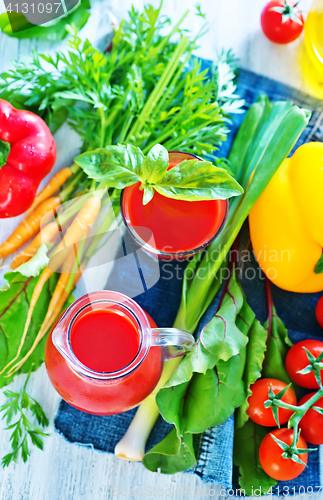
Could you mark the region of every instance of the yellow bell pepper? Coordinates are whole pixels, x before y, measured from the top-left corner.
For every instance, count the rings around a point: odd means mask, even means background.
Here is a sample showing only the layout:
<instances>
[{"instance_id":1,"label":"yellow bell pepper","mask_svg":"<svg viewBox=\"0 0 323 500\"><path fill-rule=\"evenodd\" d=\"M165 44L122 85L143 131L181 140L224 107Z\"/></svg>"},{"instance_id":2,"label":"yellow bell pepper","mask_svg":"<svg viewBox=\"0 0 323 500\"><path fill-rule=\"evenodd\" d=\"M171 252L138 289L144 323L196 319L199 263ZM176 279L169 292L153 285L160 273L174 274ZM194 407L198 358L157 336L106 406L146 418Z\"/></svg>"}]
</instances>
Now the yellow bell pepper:
<instances>
[{"instance_id":1,"label":"yellow bell pepper","mask_svg":"<svg viewBox=\"0 0 323 500\"><path fill-rule=\"evenodd\" d=\"M317 292L323 290L323 273L315 274L315 267L322 256L323 238L323 143L313 142L301 146L292 157L285 160L282 164L253 208L249 216L250 235L255 255L261 267L267 276L274 284L283 289L295 292Z\"/></svg>"}]
</instances>

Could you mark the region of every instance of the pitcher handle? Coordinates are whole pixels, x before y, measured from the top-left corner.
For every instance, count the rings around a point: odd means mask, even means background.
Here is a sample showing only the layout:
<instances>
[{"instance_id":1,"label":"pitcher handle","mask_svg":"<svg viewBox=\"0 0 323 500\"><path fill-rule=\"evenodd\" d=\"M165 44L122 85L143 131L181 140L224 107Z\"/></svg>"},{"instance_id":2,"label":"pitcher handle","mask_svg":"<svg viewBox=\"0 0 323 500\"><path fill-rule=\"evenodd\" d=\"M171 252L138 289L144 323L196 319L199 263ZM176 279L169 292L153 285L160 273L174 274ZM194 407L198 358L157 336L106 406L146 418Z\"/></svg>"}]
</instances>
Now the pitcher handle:
<instances>
[{"instance_id":1,"label":"pitcher handle","mask_svg":"<svg viewBox=\"0 0 323 500\"><path fill-rule=\"evenodd\" d=\"M194 337L189 333L185 331L175 328L152 328L152 336L151 345L156 346L163 347L165 352L165 358L168 359L184 355L191 351L194 347L195 343Z\"/></svg>"}]
</instances>

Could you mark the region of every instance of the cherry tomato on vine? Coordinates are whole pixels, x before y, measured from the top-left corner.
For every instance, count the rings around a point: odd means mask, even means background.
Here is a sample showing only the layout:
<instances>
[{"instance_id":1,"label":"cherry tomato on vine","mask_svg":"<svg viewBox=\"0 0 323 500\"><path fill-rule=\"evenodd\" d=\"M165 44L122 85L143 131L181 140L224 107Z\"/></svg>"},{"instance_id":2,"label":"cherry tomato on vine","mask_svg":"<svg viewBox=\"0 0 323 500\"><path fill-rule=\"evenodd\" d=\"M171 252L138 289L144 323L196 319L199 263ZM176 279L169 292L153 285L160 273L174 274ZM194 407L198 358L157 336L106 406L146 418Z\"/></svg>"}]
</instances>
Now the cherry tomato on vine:
<instances>
[{"instance_id":1,"label":"cherry tomato on vine","mask_svg":"<svg viewBox=\"0 0 323 500\"><path fill-rule=\"evenodd\" d=\"M323 444L323 415L322 415L313 409L309 409L305 414L301 420L299 426L301 430L301 434L307 442L315 445L319 445ZM303 405L306 402L316 393L314 392L304 396L299 402L299 406ZM316 406L323 409L323 396L318 400L317 400L313 406Z\"/></svg>"},{"instance_id":2,"label":"cherry tomato on vine","mask_svg":"<svg viewBox=\"0 0 323 500\"><path fill-rule=\"evenodd\" d=\"M280 44L287 44L297 39L303 31L304 19L296 3L289 0L273 0L265 5L261 15L261 25L264 33L270 41Z\"/></svg>"},{"instance_id":3,"label":"cherry tomato on vine","mask_svg":"<svg viewBox=\"0 0 323 500\"><path fill-rule=\"evenodd\" d=\"M286 459L282 457L283 450L274 440L271 435L271 434L288 445L291 445L293 440L293 429L282 428L280 429L276 429L265 436L261 443L259 450L259 457L260 463L265 472L271 477L277 480L287 481L298 477L303 471L305 469L308 458L308 453L297 455L305 464L300 464L295 462L289 458ZM297 442L297 448L307 449L307 444L304 438L300 436Z\"/></svg>"},{"instance_id":4,"label":"cherry tomato on vine","mask_svg":"<svg viewBox=\"0 0 323 500\"><path fill-rule=\"evenodd\" d=\"M279 380L271 378L258 379L250 388L253 394L248 399L249 407L247 411L251 420L260 425L270 427L277 426L272 410L272 408L265 408L264 403L268 399L268 394L271 386L274 393L276 394L285 388L287 384ZM282 401L295 406L297 402L296 396L292 388L289 388L282 398ZM278 411L278 415L279 423L282 424L286 423L289 419L293 412L287 409L279 408Z\"/></svg>"},{"instance_id":5,"label":"cherry tomato on vine","mask_svg":"<svg viewBox=\"0 0 323 500\"><path fill-rule=\"evenodd\" d=\"M304 347L314 356L317 358L323 351L323 342L312 339L308 339L294 344L288 352L285 359L285 367L288 374L292 381L299 385L299 386L311 389L318 389L319 387L313 372L306 374L297 373L310 364L306 352L303 348ZM321 370L321 379L323 383L323 370Z\"/></svg>"},{"instance_id":6,"label":"cherry tomato on vine","mask_svg":"<svg viewBox=\"0 0 323 500\"><path fill-rule=\"evenodd\" d=\"M316 318L318 322L322 329L323 327L323 295L319 300L316 306Z\"/></svg>"}]
</instances>

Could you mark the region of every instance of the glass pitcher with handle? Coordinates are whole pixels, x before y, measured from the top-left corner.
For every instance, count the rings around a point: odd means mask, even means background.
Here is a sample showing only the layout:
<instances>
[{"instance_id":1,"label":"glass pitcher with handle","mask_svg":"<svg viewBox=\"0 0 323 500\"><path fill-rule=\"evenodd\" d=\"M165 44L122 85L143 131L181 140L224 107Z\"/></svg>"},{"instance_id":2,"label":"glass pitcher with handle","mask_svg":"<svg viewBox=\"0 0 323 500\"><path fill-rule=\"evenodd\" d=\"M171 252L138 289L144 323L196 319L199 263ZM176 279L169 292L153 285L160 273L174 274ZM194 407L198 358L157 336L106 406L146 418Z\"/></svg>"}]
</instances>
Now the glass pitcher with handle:
<instances>
[{"instance_id":1,"label":"glass pitcher with handle","mask_svg":"<svg viewBox=\"0 0 323 500\"><path fill-rule=\"evenodd\" d=\"M151 393L159 381L165 360L182 355L194 348L195 340L191 334L175 328L159 329L151 318L135 301L120 293L104 290L86 295L75 301L61 316L52 329L48 337L45 350L45 364L50 379L55 389L67 403L85 412L102 415L117 414L128 410L136 406Z\"/></svg>"}]
</instances>

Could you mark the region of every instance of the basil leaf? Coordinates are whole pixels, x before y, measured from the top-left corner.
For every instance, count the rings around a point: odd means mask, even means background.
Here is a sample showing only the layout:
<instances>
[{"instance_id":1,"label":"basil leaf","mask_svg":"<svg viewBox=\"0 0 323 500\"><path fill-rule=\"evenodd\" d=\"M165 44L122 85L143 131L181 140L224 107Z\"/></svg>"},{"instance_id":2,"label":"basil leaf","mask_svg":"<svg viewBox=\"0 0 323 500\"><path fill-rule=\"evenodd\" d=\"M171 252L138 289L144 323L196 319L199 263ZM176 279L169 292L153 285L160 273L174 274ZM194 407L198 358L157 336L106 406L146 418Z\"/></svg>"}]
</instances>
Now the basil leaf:
<instances>
[{"instance_id":1,"label":"basil leaf","mask_svg":"<svg viewBox=\"0 0 323 500\"><path fill-rule=\"evenodd\" d=\"M267 493L270 488L276 485L277 481L268 476L261 467L259 459L259 447L263 439L268 433L268 428L259 426L249 419L243 427L235 431L234 441L233 460L234 464L239 467L240 474L239 483L244 490L246 495L254 495L257 490L261 489L259 496Z\"/></svg>"},{"instance_id":2,"label":"basil leaf","mask_svg":"<svg viewBox=\"0 0 323 500\"><path fill-rule=\"evenodd\" d=\"M143 205L145 205L149 203L153 197L154 195L154 189L150 187L146 187L148 188L144 188Z\"/></svg>"},{"instance_id":3,"label":"basil leaf","mask_svg":"<svg viewBox=\"0 0 323 500\"><path fill-rule=\"evenodd\" d=\"M11 37L20 39L33 38L35 37L54 42L63 40L68 34L67 25L75 25L78 31L85 25L90 15L90 4L89 0L81 0L80 5L65 16L60 18L57 23L49 26L38 26L29 22L23 14L14 12L10 13L11 21L15 23L17 31L13 32L12 29L8 14L6 12L0 15L0 28L2 32Z\"/></svg>"},{"instance_id":4,"label":"basil leaf","mask_svg":"<svg viewBox=\"0 0 323 500\"><path fill-rule=\"evenodd\" d=\"M323 252L322 255L318 261L315 267L315 272L316 274L320 274L323 273ZM1 165L1 161L0 159L0 163Z\"/></svg>"},{"instance_id":5,"label":"basil leaf","mask_svg":"<svg viewBox=\"0 0 323 500\"><path fill-rule=\"evenodd\" d=\"M185 160L178 165L167 171L165 175L154 187L161 195L172 198L189 201L193 201L217 199L227 199L233 196L237 196L242 194L243 190L239 184L232 178L226 170L215 166L211 162L194 159L195 160Z\"/></svg>"},{"instance_id":6,"label":"basil leaf","mask_svg":"<svg viewBox=\"0 0 323 500\"><path fill-rule=\"evenodd\" d=\"M122 189L135 183L140 179L137 174L143 162L144 156L140 148L132 146L114 145L84 153L75 158L75 162L80 166L89 177L98 181L103 182L109 187L113 187L118 189Z\"/></svg>"},{"instance_id":7,"label":"basil leaf","mask_svg":"<svg viewBox=\"0 0 323 500\"><path fill-rule=\"evenodd\" d=\"M1 140L0 141L0 168L6 164L8 153L9 155L10 149L10 144Z\"/></svg>"},{"instance_id":8,"label":"basil leaf","mask_svg":"<svg viewBox=\"0 0 323 500\"><path fill-rule=\"evenodd\" d=\"M169 159L168 152L165 147L157 143L148 153L144 159L143 163L138 172L139 177L144 181L150 184L156 184L161 179L162 179L166 172L169 164Z\"/></svg>"}]
</instances>

